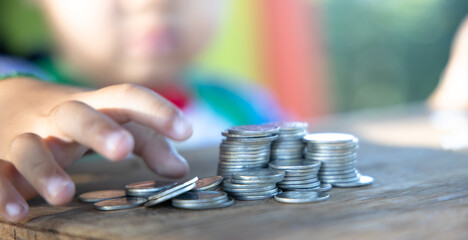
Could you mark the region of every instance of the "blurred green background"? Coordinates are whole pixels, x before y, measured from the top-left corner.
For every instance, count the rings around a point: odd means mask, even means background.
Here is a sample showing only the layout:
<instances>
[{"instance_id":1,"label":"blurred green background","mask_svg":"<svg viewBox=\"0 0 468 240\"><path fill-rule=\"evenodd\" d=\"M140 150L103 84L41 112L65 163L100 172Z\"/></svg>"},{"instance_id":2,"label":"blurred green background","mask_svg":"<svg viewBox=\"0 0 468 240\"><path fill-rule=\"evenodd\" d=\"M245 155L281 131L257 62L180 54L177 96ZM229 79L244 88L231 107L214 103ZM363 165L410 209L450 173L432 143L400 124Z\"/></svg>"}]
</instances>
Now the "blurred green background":
<instances>
[{"instance_id":1,"label":"blurred green background","mask_svg":"<svg viewBox=\"0 0 468 240\"><path fill-rule=\"evenodd\" d=\"M424 100L432 92L447 61L452 40L458 26L468 11L468 1L464 0L319 0L318 4L325 47L325 60L328 64L328 74L330 78L335 111L340 112L366 108L386 106ZM46 27L40 15L28 1L12 0L1 0L0 5L0 54L26 56L49 48L50 41Z\"/></svg>"}]
</instances>

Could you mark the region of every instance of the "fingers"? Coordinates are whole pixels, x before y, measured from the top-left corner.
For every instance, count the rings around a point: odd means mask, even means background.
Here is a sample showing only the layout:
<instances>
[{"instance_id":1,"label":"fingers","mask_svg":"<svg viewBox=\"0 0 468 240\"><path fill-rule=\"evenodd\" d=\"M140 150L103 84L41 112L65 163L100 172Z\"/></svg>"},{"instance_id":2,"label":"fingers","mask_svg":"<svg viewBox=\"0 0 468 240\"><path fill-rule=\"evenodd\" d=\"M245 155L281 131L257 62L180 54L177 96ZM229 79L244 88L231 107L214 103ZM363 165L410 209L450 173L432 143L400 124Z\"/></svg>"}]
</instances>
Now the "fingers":
<instances>
[{"instance_id":1,"label":"fingers","mask_svg":"<svg viewBox=\"0 0 468 240\"><path fill-rule=\"evenodd\" d=\"M134 142L133 137L130 133L106 115L81 102L75 101L70 101L58 106L51 115L52 125L56 127L59 132L71 139L83 145L88 146L109 159L114 160L122 159L133 151Z\"/></svg>"},{"instance_id":2,"label":"fingers","mask_svg":"<svg viewBox=\"0 0 468 240\"><path fill-rule=\"evenodd\" d=\"M12 168L7 165L12 165L6 161L0 160L0 187L1 191L0 198L0 216L5 219L9 221L18 221L26 217L29 208L26 202L14 187L10 180L9 175L6 171Z\"/></svg>"},{"instance_id":3,"label":"fingers","mask_svg":"<svg viewBox=\"0 0 468 240\"><path fill-rule=\"evenodd\" d=\"M186 160L180 155L177 152L167 141L165 137L153 131L153 130L136 123L130 123L123 125L135 136L135 153L143 158L143 159L149 168L159 175L172 178L179 178L184 176L188 173L189 167Z\"/></svg>"},{"instance_id":4,"label":"fingers","mask_svg":"<svg viewBox=\"0 0 468 240\"><path fill-rule=\"evenodd\" d=\"M174 140L184 140L190 137L192 133L192 128L191 124L174 105L163 98L154 92L146 88L132 84L122 84L104 88L94 92L81 93L79 99L92 107L104 112L112 118L120 123L134 121L146 126L150 127L156 131Z\"/></svg>"},{"instance_id":5,"label":"fingers","mask_svg":"<svg viewBox=\"0 0 468 240\"><path fill-rule=\"evenodd\" d=\"M57 163L43 140L37 135L29 133L18 136L11 144L9 154L10 161L27 181L52 205L62 205L68 203L73 197L75 193L75 186L69 177Z\"/></svg>"}]
</instances>

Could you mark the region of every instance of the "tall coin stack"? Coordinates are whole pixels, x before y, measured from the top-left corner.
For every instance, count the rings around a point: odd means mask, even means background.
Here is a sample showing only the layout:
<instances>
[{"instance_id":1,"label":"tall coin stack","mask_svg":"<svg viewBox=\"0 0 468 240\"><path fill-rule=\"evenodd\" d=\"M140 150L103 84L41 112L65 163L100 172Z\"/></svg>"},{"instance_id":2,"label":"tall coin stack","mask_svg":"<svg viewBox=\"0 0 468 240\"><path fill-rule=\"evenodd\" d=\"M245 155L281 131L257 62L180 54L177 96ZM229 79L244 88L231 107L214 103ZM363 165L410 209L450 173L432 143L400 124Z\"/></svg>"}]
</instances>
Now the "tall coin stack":
<instances>
[{"instance_id":1,"label":"tall coin stack","mask_svg":"<svg viewBox=\"0 0 468 240\"><path fill-rule=\"evenodd\" d=\"M320 181L331 184L337 187L355 187L368 185L373 182L373 178L359 174L356 168L358 141L356 137L350 134L338 133L316 133L304 136L304 141L306 144L305 155L306 159L313 160L317 160L321 162L321 166L318 175Z\"/></svg>"},{"instance_id":2,"label":"tall coin stack","mask_svg":"<svg viewBox=\"0 0 468 240\"><path fill-rule=\"evenodd\" d=\"M220 146L220 151L218 169L218 174L226 178L231 178L233 173L258 168L267 168L270 160L270 151L271 143L278 138L279 127L271 125L242 125L240 126L233 127L221 133L225 137Z\"/></svg>"},{"instance_id":3,"label":"tall coin stack","mask_svg":"<svg viewBox=\"0 0 468 240\"><path fill-rule=\"evenodd\" d=\"M271 146L271 160L279 160L302 159L304 155L303 154L305 143L303 142L303 138L307 133L307 128L308 124L304 122L281 122L277 123L272 123L268 125L278 126L279 130L278 139L273 142Z\"/></svg>"}]
</instances>

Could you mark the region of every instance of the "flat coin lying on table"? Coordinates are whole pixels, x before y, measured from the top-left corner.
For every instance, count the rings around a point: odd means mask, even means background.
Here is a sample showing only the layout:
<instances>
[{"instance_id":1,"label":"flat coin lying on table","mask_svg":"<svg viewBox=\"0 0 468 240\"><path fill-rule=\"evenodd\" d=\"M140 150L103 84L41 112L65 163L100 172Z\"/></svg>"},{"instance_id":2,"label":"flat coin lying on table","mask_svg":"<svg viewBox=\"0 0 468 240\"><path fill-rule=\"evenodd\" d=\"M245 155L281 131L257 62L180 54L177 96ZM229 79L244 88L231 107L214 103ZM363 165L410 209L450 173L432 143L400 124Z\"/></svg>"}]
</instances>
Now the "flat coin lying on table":
<instances>
[{"instance_id":1,"label":"flat coin lying on table","mask_svg":"<svg viewBox=\"0 0 468 240\"><path fill-rule=\"evenodd\" d=\"M323 192L317 191L286 191L278 194L274 197L276 201L284 203L308 203L321 202L326 200L329 198L329 194Z\"/></svg>"},{"instance_id":2,"label":"flat coin lying on table","mask_svg":"<svg viewBox=\"0 0 468 240\"><path fill-rule=\"evenodd\" d=\"M151 207L180 195L191 190L195 188L196 184L195 183L198 179L198 177L196 177L183 183L178 184L173 186L168 189L162 191L152 195L147 198L149 200L145 204L146 207Z\"/></svg>"},{"instance_id":3,"label":"flat coin lying on table","mask_svg":"<svg viewBox=\"0 0 468 240\"><path fill-rule=\"evenodd\" d=\"M163 181L143 181L145 182L140 182L129 184L125 186L127 196L138 197L147 197L151 195L161 191L169 188L177 184L177 182Z\"/></svg>"},{"instance_id":4,"label":"flat coin lying on table","mask_svg":"<svg viewBox=\"0 0 468 240\"><path fill-rule=\"evenodd\" d=\"M227 195L225 192L215 191L197 191L195 192L188 192L178 196L172 199L172 205L175 207L187 209L197 210L201 210L219 208L230 206L234 203L234 200L227 197Z\"/></svg>"},{"instance_id":5,"label":"flat coin lying on table","mask_svg":"<svg viewBox=\"0 0 468 240\"><path fill-rule=\"evenodd\" d=\"M147 198L129 197L122 197L120 198L116 198L102 201L94 203L94 207L99 210L106 211L118 210L129 209L139 207L143 205L143 204L147 202Z\"/></svg>"},{"instance_id":6,"label":"flat coin lying on table","mask_svg":"<svg viewBox=\"0 0 468 240\"><path fill-rule=\"evenodd\" d=\"M196 185L193 191L208 191L213 190L219 188L223 181L223 177L221 176L212 176L214 177L209 177L201 179L195 182Z\"/></svg>"},{"instance_id":7,"label":"flat coin lying on table","mask_svg":"<svg viewBox=\"0 0 468 240\"><path fill-rule=\"evenodd\" d=\"M334 186L339 187L346 188L357 187L366 186L371 184L375 181L374 180L372 177L358 174L358 180L351 182L339 182L333 183Z\"/></svg>"},{"instance_id":8,"label":"flat coin lying on table","mask_svg":"<svg viewBox=\"0 0 468 240\"><path fill-rule=\"evenodd\" d=\"M105 200L124 197L126 196L126 194L124 190L102 190L100 191L95 191L84 193L79 196L79 200L83 202L89 203L93 203Z\"/></svg>"}]
</instances>

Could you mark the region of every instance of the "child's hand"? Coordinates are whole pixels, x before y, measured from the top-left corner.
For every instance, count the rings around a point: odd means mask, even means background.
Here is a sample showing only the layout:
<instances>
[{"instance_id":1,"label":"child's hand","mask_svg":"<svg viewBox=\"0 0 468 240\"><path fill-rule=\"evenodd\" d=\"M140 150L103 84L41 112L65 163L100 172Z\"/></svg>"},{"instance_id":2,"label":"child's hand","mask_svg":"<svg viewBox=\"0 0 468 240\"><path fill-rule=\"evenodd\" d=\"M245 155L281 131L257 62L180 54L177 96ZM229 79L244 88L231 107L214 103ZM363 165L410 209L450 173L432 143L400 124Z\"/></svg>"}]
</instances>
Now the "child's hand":
<instances>
[{"instance_id":1,"label":"child's hand","mask_svg":"<svg viewBox=\"0 0 468 240\"><path fill-rule=\"evenodd\" d=\"M120 160L133 152L142 157L150 169L163 176L172 177L183 177L188 171L187 162L168 144L165 137L177 140L184 140L190 137L192 133L191 125L176 107L155 93L143 87L127 84L111 86L95 91L87 91L83 89L54 85L26 78L14 78L0 81L0 215L10 221L19 221L27 215L28 206L25 200L32 198L38 193L52 205L66 204L73 198L75 191L74 185L64 169L82 156L89 148L112 160Z\"/></svg>"}]
</instances>

